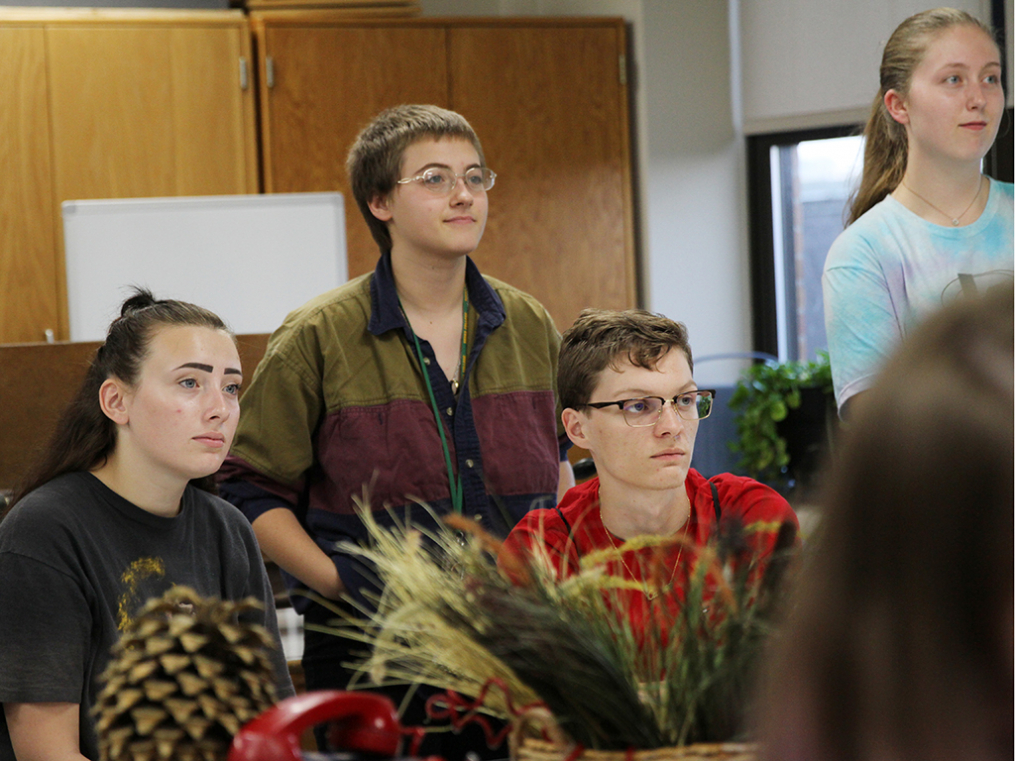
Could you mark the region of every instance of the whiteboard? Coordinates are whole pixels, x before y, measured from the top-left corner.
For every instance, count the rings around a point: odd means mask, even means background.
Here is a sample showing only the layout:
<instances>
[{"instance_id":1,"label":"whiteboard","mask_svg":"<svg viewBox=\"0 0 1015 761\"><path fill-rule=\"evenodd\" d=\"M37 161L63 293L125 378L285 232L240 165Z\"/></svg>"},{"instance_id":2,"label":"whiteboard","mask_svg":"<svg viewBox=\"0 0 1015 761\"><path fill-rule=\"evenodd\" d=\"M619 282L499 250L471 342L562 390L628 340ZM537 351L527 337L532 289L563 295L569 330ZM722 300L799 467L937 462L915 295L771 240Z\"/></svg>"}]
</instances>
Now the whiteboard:
<instances>
[{"instance_id":1,"label":"whiteboard","mask_svg":"<svg viewBox=\"0 0 1015 761\"><path fill-rule=\"evenodd\" d=\"M294 193L283 194L65 201L62 205L65 248L70 337L71 341L102 341L132 285L147 286L157 298L173 298L195 303L218 314L238 334L274 332L288 313L315 296L346 281L347 273L343 200L340 193Z\"/></svg>"}]
</instances>

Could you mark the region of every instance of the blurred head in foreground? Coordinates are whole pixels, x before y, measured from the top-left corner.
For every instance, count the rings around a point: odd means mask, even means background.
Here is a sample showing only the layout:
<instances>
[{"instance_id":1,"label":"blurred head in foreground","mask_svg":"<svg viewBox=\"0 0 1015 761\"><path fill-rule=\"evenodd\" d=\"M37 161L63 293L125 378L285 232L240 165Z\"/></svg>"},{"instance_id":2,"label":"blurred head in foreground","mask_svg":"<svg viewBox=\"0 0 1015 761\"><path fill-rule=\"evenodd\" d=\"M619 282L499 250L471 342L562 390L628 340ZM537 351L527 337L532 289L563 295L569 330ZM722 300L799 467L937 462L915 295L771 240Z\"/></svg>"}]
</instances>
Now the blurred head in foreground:
<instances>
[{"instance_id":1,"label":"blurred head in foreground","mask_svg":"<svg viewBox=\"0 0 1015 761\"><path fill-rule=\"evenodd\" d=\"M798 605L776 645L759 703L759 731L768 759L857 759L1011 759L1013 740L1013 479L1013 310L1013 288L1005 287L953 304L921 326L887 366L846 433L828 484L821 530L802 576Z\"/></svg>"}]
</instances>

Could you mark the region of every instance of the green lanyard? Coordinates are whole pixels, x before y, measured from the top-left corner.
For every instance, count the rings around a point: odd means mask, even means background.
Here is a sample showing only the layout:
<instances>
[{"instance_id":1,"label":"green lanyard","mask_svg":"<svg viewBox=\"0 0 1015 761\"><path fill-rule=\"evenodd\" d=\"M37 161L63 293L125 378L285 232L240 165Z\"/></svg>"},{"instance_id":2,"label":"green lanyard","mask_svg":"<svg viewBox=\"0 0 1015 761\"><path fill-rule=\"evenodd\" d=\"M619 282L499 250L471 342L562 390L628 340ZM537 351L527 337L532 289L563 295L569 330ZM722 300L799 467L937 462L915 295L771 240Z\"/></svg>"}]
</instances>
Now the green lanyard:
<instances>
[{"instance_id":1,"label":"green lanyard","mask_svg":"<svg viewBox=\"0 0 1015 761\"><path fill-rule=\"evenodd\" d=\"M443 421L437 403L420 343L402 307L399 298L399 305L413 340L416 352L431 404L442 445L449 481L449 487L453 509L456 514L461 514L463 503L463 488L460 474L456 476L453 467ZM462 343L462 356L461 373L464 378L467 355L468 294L468 293L466 287L463 291L463 320Z\"/></svg>"}]
</instances>

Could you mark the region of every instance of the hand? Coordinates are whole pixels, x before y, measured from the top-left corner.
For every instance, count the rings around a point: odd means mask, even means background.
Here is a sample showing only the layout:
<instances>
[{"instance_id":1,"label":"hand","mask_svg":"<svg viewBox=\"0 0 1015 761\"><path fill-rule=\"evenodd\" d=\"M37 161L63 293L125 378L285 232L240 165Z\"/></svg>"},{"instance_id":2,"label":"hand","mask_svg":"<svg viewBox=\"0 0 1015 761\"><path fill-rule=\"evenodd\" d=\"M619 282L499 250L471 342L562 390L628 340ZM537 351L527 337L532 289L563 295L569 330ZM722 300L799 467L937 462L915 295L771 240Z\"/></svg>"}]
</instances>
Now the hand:
<instances>
[{"instance_id":1,"label":"hand","mask_svg":"<svg viewBox=\"0 0 1015 761\"><path fill-rule=\"evenodd\" d=\"M263 553L281 568L295 577L313 591L326 598L336 600L345 592L345 587L332 560L306 532L293 512L284 506L268 511L257 517L252 525Z\"/></svg>"}]
</instances>

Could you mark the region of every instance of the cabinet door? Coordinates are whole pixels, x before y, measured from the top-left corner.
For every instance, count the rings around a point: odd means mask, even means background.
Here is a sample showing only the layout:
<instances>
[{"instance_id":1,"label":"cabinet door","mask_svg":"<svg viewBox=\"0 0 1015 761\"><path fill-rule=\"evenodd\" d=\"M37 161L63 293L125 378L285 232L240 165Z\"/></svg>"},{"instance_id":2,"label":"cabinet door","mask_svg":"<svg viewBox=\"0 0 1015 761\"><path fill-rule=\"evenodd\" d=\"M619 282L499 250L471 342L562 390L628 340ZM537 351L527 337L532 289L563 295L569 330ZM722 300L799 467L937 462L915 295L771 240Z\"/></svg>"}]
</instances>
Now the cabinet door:
<instances>
[{"instance_id":1,"label":"cabinet door","mask_svg":"<svg viewBox=\"0 0 1015 761\"><path fill-rule=\"evenodd\" d=\"M488 163L499 175L490 196L490 215L484 238L474 257L480 269L536 296L548 309L561 329L568 327L583 307L630 308L636 304L636 292L626 78L624 68L625 34L622 22L588 24L570 21L562 25L466 26L449 29L452 107L467 117L481 138Z\"/></svg>"},{"instance_id":2,"label":"cabinet door","mask_svg":"<svg viewBox=\"0 0 1015 761\"><path fill-rule=\"evenodd\" d=\"M262 128L265 192L301 192L338 191L344 194L349 277L373 270L379 251L351 195L345 165L348 150L361 129L382 109L404 103L431 103L444 106L448 104L445 33L440 27L391 27L297 26L279 25L265 28L263 50L270 62L271 82L262 64Z\"/></svg>"},{"instance_id":3,"label":"cabinet door","mask_svg":"<svg viewBox=\"0 0 1015 761\"><path fill-rule=\"evenodd\" d=\"M246 24L223 28L205 27L172 28L170 35L170 62L173 93L172 110L175 155L176 195L220 195L254 193L259 191L253 65L250 34Z\"/></svg>"},{"instance_id":4,"label":"cabinet door","mask_svg":"<svg viewBox=\"0 0 1015 761\"><path fill-rule=\"evenodd\" d=\"M569 325L583 306L622 308L634 306L637 300L631 187L628 97L625 76L626 33L622 20L436 20L374 23L293 21L270 13L252 15L252 24L262 39L261 50L269 57L274 86L262 85L262 130L265 188L270 192L339 190L346 195L347 239L350 276L372 269L378 252L349 193L344 163L347 151L359 130L384 107L407 102L433 103L453 108L471 121L481 139L488 162L500 175L490 198L491 212L484 240L474 256L482 270L535 295L545 304L561 329Z\"/></svg>"},{"instance_id":5,"label":"cabinet door","mask_svg":"<svg viewBox=\"0 0 1015 761\"><path fill-rule=\"evenodd\" d=\"M0 29L0 143L0 343L44 341L46 329L59 331L58 278L62 270L57 264L51 172L52 166L49 138L49 120L44 31L40 28L14 26Z\"/></svg>"},{"instance_id":6,"label":"cabinet door","mask_svg":"<svg viewBox=\"0 0 1015 761\"><path fill-rule=\"evenodd\" d=\"M238 28L71 26L48 29L56 190L59 199L113 198L224 194L256 192L257 184L253 145L252 104L245 105L240 83L241 32Z\"/></svg>"}]
</instances>

